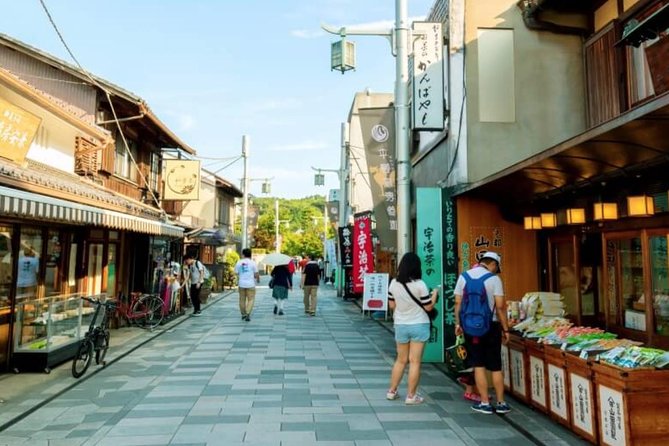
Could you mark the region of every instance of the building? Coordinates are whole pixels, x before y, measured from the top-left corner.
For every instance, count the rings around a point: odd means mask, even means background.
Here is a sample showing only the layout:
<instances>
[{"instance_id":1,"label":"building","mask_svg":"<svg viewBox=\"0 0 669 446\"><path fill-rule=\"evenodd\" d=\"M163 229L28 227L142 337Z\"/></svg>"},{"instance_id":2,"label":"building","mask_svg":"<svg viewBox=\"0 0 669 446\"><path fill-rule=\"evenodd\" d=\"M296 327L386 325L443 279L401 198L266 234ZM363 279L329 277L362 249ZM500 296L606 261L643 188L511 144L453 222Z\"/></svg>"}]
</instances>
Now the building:
<instances>
[{"instance_id":1,"label":"building","mask_svg":"<svg viewBox=\"0 0 669 446\"><path fill-rule=\"evenodd\" d=\"M162 149L171 148L191 155L195 153L165 126L139 97L54 57L4 35L0 35L0 235L0 370L31 367L31 357L45 369L65 355L58 346L70 348L81 334L76 323L81 312L79 295L105 294L111 296L151 290L156 265L180 253L184 231L160 207Z\"/></svg>"}]
</instances>

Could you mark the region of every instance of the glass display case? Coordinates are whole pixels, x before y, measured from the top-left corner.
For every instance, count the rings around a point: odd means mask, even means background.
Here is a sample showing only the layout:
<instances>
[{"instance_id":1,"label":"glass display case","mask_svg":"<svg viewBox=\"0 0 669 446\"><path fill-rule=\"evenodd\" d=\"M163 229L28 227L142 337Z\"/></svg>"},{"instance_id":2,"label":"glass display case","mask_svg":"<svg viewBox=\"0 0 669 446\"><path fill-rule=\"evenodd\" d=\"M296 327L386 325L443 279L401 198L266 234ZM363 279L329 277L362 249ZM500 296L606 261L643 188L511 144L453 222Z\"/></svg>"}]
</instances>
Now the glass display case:
<instances>
[{"instance_id":1,"label":"glass display case","mask_svg":"<svg viewBox=\"0 0 669 446\"><path fill-rule=\"evenodd\" d=\"M12 365L15 372L27 370L32 371L44 371L48 374L52 366L72 358L76 352L79 340L83 337L95 310L88 302L82 300L79 294L71 294L38 299L25 300L16 304L16 320L14 330L14 345L12 357Z\"/></svg>"}]
</instances>

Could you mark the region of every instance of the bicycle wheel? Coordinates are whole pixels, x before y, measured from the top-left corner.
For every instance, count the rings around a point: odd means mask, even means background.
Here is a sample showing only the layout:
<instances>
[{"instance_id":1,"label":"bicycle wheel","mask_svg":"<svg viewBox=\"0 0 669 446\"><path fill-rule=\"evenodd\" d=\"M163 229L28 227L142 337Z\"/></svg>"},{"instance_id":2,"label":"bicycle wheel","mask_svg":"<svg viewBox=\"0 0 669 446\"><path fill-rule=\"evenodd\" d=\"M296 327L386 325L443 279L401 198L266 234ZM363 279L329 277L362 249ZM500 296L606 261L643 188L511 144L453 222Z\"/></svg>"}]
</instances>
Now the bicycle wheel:
<instances>
[{"instance_id":1,"label":"bicycle wheel","mask_svg":"<svg viewBox=\"0 0 669 446\"><path fill-rule=\"evenodd\" d=\"M163 306L163 301L159 297L150 295L140 299L133 305L132 312L134 315L142 315L134 320L145 328L152 329L159 325L163 318L163 314L162 310Z\"/></svg>"},{"instance_id":2,"label":"bicycle wheel","mask_svg":"<svg viewBox=\"0 0 669 446\"><path fill-rule=\"evenodd\" d=\"M106 355L108 348L109 348L110 334L109 330L104 330L98 334L96 341L98 344L95 350L95 354L96 364L104 363L104 359Z\"/></svg>"},{"instance_id":3,"label":"bicycle wheel","mask_svg":"<svg viewBox=\"0 0 669 446\"><path fill-rule=\"evenodd\" d=\"M75 378L79 378L84 374L90 365L92 359L94 347L93 342L87 337L82 340L72 364L72 374Z\"/></svg>"}]
</instances>

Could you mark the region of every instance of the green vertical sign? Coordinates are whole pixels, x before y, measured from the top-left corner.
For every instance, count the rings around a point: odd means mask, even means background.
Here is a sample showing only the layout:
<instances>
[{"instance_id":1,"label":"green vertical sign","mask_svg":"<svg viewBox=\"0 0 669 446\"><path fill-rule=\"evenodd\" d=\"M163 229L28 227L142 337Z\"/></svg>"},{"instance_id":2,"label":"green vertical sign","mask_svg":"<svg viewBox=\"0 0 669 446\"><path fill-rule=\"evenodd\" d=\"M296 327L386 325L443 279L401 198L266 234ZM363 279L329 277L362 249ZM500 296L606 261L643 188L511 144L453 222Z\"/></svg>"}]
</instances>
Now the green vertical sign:
<instances>
[{"instance_id":1,"label":"green vertical sign","mask_svg":"<svg viewBox=\"0 0 669 446\"><path fill-rule=\"evenodd\" d=\"M437 304L438 316L432 323L433 327L430 338L425 347L423 362L444 362L444 297L442 280L443 276L443 260L442 256L443 250L442 211L442 192L440 188L416 188L417 222L417 242L416 251L422 262L422 277L427 286L431 290L436 287L441 287L439 300Z\"/></svg>"},{"instance_id":2,"label":"green vertical sign","mask_svg":"<svg viewBox=\"0 0 669 446\"><path fill-rule=\"evenodd\" d=\"M459 275L458 266L458 260L457 219L455 202L449 189L444 189L442 192L442 206L441 204L443 231L442 233L443 239L443 281L444 285L443 289L444 321L444 343L447 348L455 344L455 321L454 314L455 302L454 289Z\"/></svg>"}]
</instances>

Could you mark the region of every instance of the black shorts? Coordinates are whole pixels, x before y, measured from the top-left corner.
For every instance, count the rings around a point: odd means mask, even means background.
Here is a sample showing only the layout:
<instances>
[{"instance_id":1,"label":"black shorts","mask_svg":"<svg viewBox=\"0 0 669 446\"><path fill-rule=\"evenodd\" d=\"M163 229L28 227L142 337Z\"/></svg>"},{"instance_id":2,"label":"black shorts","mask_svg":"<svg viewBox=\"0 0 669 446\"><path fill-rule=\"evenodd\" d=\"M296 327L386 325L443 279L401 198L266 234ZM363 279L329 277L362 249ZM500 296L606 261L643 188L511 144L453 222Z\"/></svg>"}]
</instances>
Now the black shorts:
<instances>
[{"instance_id":1,"label":"black shorts","mask_svg":"<svg viewBox=\"0 0 669 446\"><path fill-rule=\"evenodd\" d=\"M488 333L479 337L475 337L465 334L465 344L467 351L467 362L470 367L483 367L490 371L501 371L501 349L502 341L501 324L498 322L493 322Z\"/></svg>"}]
</instances>

